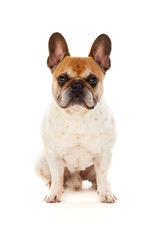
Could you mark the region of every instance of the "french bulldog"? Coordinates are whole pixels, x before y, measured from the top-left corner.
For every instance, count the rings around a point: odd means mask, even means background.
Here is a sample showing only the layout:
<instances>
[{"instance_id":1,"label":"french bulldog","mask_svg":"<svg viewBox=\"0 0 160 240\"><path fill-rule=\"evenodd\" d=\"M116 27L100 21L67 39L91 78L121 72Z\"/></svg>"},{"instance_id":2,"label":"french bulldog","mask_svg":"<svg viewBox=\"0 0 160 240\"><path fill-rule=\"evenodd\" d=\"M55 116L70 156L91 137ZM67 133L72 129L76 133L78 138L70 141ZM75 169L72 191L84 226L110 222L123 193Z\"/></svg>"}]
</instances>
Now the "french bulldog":
<instances>
[{"instance_id":1,"label":"french bulldog","mask_svg":"<svg viewBox=\"0 0 160 240\"><path fill-rule=\"evenodd\" d=\"M107 176L109 167L111 162L112 151L116 138L116 129L113 114L103 98L103 82L106 71L110 68L111 64L110 56L111 50L111 40L107 35L103 34L99 35L94 42L89 53L88 57L71 57L69 51L67 44L63 36L58 32L52 34L49 40L49 55L47 60L47 64L51 72L53 78L52 87L53 98L43 118L41 128L41 132L44 148L37 158L35 164L36 173L40 176L49 187L49 193L44 200L49 203L56 203L61 201L63 190L65 186L69 186L76 190L81 189L83 180L87 180L91 182L93 187L97 189L101 202L109 203L113 203L117 200L111 191Z\"/></svg>"}]
</instances>

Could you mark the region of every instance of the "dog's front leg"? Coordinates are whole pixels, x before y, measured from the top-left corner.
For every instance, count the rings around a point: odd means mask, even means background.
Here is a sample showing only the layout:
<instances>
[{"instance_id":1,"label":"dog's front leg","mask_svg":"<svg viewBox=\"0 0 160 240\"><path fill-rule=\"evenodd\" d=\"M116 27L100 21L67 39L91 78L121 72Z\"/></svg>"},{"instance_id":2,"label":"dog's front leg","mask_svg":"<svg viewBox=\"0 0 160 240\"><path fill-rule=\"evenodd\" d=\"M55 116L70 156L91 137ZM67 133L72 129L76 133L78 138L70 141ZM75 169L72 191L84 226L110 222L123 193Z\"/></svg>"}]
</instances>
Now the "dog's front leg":
<instances>
[{"instance_id":1,"label":"dog's front leg","mask_svg":"<svg viewBox=\"0 0 160 240\"><path fill-rule=\"evenodd\" d=\"M110 184L109 184L107 176L108 174L108 170L110 165L111 159L111 153L106 153L108 154L103 154L102 156L98 156L94 159L94 163L96 174L97 186L97 190L99 194L101 203L102 202L109 203L113 203L117 200L115 196L112 193L110 188Z\"/></svg>"},{"instance_id":2,"label":"dog's front leg","mask_svg":"<svg viewBox=\"0 0 160 240\"><path fill-rule=\"evenodd\" d=\"M59 159L54 156L54 153L49 153L51 154L47 154L47 162L50 170L51 176L51 182L50 193L45 197L44 201L48 202L49 203L53 203L60 202L63 190L63 182L64 168L64 164L63 160Z\"/></svg>"}]
</instances>

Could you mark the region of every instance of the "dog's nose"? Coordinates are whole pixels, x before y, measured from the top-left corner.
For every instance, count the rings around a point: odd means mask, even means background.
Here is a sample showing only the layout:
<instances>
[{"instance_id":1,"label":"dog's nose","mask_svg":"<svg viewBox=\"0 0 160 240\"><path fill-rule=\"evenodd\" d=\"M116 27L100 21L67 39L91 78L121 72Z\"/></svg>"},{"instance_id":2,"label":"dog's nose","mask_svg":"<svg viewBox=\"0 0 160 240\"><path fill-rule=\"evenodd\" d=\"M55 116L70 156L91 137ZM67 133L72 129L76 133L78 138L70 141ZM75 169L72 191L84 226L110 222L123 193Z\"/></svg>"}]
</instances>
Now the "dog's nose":
<instances>
[{"instance_id":1,"label":"dog's nose","mask_svg":"<svg viewBox=\"0 0 160 240\"><path fill-rule=\"evenodd\" d=\"M74 82L72 85L72 87L74 91L78 91L82 90L83 86L83 84L82 83L78 81L79 82Z\"/></svg>"}]
</instances>

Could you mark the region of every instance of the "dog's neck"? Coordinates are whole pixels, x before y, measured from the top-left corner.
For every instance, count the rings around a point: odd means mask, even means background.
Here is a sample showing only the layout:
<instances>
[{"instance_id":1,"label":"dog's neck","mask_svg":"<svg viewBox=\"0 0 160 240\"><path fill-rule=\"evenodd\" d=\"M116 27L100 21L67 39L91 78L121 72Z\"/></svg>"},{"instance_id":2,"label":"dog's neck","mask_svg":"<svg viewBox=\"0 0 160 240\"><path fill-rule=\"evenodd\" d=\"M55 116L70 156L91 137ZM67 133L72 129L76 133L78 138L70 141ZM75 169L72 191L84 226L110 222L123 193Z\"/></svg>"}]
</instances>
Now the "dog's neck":
<instances>
[{"instance_id":1,"label":"dog's neck","mask_svg":"<svg viewBox=\"0 0 160 240\"><path fill-rule=\"evenodd\" d=\"M100 102L97 103L94 109L88 110L88 109L81 106L77 106L77 105L64 109L66 108L62 108L55 102L57 101L53 100L54 101L53 106L55 110L56 108L56 112L62 116L63 118L67 118L73 120L71 121L75 120L79 120L82 119L82 120L90 118L95 112L96 114L97 115L100 110L101 112L102 101L103 101L101 98Z\"/></svg>"}]
</instances>

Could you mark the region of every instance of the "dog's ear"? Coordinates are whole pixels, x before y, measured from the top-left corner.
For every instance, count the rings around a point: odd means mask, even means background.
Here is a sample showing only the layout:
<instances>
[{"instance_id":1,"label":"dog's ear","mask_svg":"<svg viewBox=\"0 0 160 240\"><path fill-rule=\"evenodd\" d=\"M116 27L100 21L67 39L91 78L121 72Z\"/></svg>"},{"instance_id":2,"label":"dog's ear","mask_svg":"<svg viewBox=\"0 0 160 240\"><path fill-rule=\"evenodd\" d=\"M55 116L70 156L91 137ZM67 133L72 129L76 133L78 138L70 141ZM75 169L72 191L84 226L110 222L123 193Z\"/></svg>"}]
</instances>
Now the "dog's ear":
<instances>
[{"instance_id":1,"label":"dog's ear","mask_svg":"<svg viewBox=\"0 0 160 240\"><path fill-rule=\"evenodd\" d=\"M94 58L94 59L99 65L104 72L105 73L111 66L110 56L111 48L111 41L109 37L105 34L102 34L97 37L92 46L90 51L89 56Z\"/></svg>"},{"instance_id":2,"label":"dog's ear","mask_svg":"<svg viewBox=\"0 0 160 240\"><path fill-rule=\"evenodd\" d=\"M60 33L56 32L57 33L53 33L50 37L48 45L49 49L49 56L47 60L47 64L51 71L52 70L53 70L56 65L66 56L70 56L67 44L64 38Z\"/></svg>"}]
</instances>

